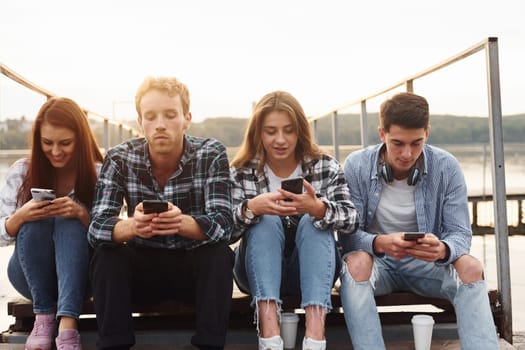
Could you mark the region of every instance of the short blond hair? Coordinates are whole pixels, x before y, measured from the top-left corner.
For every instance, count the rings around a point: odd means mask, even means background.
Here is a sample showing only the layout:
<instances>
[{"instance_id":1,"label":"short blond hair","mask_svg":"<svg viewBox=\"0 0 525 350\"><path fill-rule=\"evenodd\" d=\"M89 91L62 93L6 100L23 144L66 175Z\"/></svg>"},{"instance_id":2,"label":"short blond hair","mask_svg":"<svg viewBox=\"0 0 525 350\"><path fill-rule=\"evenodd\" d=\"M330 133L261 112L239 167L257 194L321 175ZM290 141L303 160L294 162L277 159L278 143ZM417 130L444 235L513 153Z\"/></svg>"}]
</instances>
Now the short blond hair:
<instances>
[{"instance_id":1,"label":"short blond hair","mask_svg":"<svg viewBox=\"0 0 525 350\"><path fill-rule=\"evenodd\" d=\"M140 106L141 100L146 93L152 90L158 90L166 93L170 96L180 95L184 115L185 114L189 113L190 101L189 91L186 85L181 82L174 77L154 77L148 76L144 80L137 90L135 98L135 104L136 110L139 116L141 115Z\"/></svg>"}]
</instances>

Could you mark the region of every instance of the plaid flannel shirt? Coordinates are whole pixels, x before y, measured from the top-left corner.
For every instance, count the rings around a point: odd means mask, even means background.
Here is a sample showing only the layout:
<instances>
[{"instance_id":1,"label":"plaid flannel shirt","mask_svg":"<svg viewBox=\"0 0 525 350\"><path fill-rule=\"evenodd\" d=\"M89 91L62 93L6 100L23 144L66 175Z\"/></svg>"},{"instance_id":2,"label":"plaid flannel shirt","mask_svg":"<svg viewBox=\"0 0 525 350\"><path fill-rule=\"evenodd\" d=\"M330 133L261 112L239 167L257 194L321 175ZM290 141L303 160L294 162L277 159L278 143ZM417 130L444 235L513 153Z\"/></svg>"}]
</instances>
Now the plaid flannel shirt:
<instances>
[{"instance_id":1,"label":"plaid flannel shirt","mask_svg":"<svg viewBox=\"0 0 525 350\"><path fill-rule=\"evenodd\" d=\"M170 201L185 214L193 216L208 238L203 241L190 239L177 235L157 236L147 239L135 237L128 243L140 246L174 249L191 249L209 243L229 240L233 223L228 161L224 145L217 140L194 137L185 135L184 152L180 161L179 167L169 179L164 188L160 188L152 173L148 150L148 144L144 138L133 139L115 147L108 151L97 183L91 223L88 234L90 245L96 246L104 242L111 242L113 229L118 221L122 220L119 216L125 200L128 218L133 216L135 206L146 199L157 199Z\"/></svg>"},{"instance_id":2,"label":"plaid flannel shirt","mask_svg":"<svg viewBox=\"0 0 525 350\"><path fill-rule=\"evenodd\" d=\"M328 155L324 155L319 159L304 159L302 165L303 177L315 188L317 195L325 204L327 209L324 217L319 219L312 218L314 226L322 230L331 229L340 234L350 234L356 230L358 223L358 217L355 207L350 198L350 193L342 170L338 162ZM234 229L231 242L238 241L250 226L261 221L259 216L251 220L242 215L242 205L244 200L250 199L260 194L269 192L269 182L266 173L257 171L259 160L254 158L246 167L234 168L230 169L233 186L232 194L234 206Z\"/></svg>"}]
</instances>

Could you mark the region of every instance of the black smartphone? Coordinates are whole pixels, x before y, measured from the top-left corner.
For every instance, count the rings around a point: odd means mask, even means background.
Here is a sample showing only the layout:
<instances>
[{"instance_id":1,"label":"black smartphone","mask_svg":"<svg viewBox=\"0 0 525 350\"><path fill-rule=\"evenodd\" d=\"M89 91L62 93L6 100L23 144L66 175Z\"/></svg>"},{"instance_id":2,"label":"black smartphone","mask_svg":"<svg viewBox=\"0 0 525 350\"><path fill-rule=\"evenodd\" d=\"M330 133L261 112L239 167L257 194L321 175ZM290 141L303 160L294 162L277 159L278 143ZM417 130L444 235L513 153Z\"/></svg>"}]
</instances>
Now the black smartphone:
<instances>
[{"instance_id":1,"label":"black smartphone","mask_svg":"<svg viewBox=\"0 0 525 350\"><path fill-rule=\"evenodd\" d=\"M303 177L296 177L287 179L281 181L281 188L289 192L291 192L295 194L299 194L303 193ZM291 201L291 199L285 199L285 201Z\"/></svg>"},{"instance_id":2,"label":"black smartphone","mask_svg":"<svg viewBox=\"0 0 525 350\"><path fill-rule=\"evenodd\" d=\"M54 190L50 189L35 188L31 188L31 193L32 197L35 201L52 200L56 198L56 196Z\"/></svg>"},{"instance_id":3,"label":"black smartphone","mask_svg":"<svg viewBox=\"0 0 525 350\"><path fill-rule=\"evenodd\" d=\"M145 200L141 203L143 203L143 209L145 214L156 213L158 213L163 212L168 210L168 203L167 201L159 200Z\"/></svg>"},{"instance_id":4,"label":"black smartphone","mask_svg":"<svg viewBox=\"0 0 525 350\"><path fill-rule=\"evenodd\" d=\"M405 232L404 235L404 240L409 241L415 241L419 238L423 238L425 235L425 233L423 232Z\"/></svg>"}]
</instances>

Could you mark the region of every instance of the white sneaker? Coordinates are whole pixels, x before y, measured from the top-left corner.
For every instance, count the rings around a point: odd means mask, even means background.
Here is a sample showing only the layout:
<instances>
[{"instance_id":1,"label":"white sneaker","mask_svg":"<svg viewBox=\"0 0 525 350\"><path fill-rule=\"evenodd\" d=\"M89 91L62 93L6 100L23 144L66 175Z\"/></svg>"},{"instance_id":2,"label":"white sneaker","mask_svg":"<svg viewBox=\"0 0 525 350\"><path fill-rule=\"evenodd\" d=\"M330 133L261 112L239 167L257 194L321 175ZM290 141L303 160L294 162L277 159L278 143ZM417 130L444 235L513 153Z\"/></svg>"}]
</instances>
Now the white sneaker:
<instances>
[{"instance_id":1,"label":"white sneaker","mask_svg":"<svg viewBox=\"0 0 525 350\"><path fill-rule=\"evenodd\" d=\"M316 340L304 337L306 338L303 339L302 350L325 350L326 348L326 340Z\"/></svg>"},{"instance_id":2,"label":"white sneaker","mask_svg":"<svg viewBox=\"0 0 525 350\"><path fill-rule=\"evenodd\" d=\"M259 350L283 350L283 341L282 339L279 335L268 338L265 338L259 337Z\"/></svg>"}]
</instances>

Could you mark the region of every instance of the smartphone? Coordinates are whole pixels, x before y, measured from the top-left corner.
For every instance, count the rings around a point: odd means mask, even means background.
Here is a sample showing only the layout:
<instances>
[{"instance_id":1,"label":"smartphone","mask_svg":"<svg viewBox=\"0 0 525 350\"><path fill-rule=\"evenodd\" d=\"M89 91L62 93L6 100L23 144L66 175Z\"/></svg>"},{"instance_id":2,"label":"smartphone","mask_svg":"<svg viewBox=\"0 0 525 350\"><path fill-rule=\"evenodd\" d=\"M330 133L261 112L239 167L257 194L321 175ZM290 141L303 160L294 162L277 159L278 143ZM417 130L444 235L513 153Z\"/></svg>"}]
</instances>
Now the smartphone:
<instances>
[{"instance_id":1,"label":"smartphone","mask_svg":"<svg viewBox=\"0 0 525 350\"><path fill-rule=\"evenodd\" d=\"M35 201L52 200L56 198L56 196L54 190L50 189L32 188L31 188L30 192L31 190L32 197Z\"/></svg>"},{"instance_id":2,"label":"smartphone","mask_svg":"<svg viewBox=\"0 0 525 350\"><path fill-rule=\"evenodd\" d=\"M415 241L419 238L423 238L425 235L425 233L423 232L405 232L404 235L404 240L409 241Z\"/></svg>"},{"instance_id":3,"label":"smartphone","mask_svg":"<svg viewBox=\"0 0 525 350\"><path fill-rule=\"evenodd\" d=\"M303 193L303 177L295 177L290 179L282 180L281 183L281 188L289 192L291 192L295 194L299 194ZM290 201L292 200L287 198L285 201Z\"/></svg>"},{"instance_id":4,"label":"smartphone","mask_svg":"<svg viewBox=\"0 0 525 350\"><path fill-rule=\"evenodd\" d=\"M158 213L163 212L168 210L168 203L167 201L159 200L145 200L141 203L143 203L143 209L145 214L156 213Z\"/></svg>"}]
</instances>

